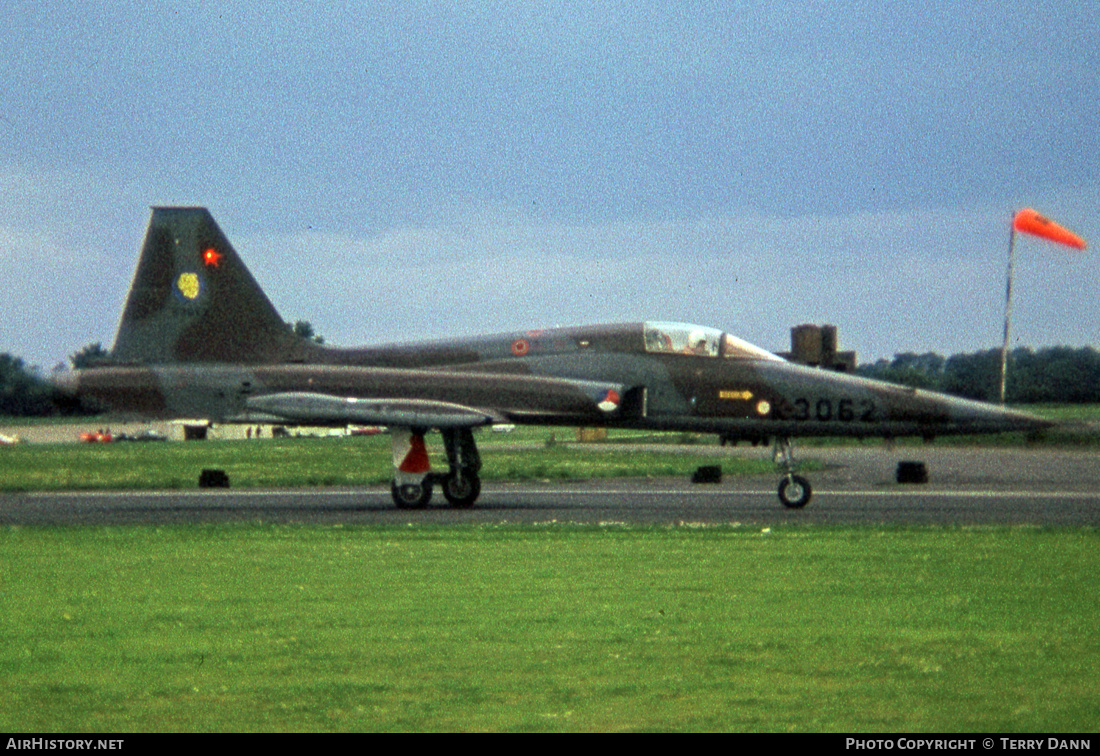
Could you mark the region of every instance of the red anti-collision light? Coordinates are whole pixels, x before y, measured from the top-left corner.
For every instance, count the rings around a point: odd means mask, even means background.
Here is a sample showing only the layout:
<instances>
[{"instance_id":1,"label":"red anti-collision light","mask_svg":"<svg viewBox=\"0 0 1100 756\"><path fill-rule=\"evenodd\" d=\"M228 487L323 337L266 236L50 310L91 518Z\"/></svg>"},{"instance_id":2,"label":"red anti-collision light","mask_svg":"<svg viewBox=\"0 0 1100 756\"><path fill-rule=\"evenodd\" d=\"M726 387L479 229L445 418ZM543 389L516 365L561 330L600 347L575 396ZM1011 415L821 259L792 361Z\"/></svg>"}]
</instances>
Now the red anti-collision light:
<instances>
[{"instance_id":1,"label":"red anti-collision light","mask_svg":"<svg viewBox=\"0 0 1100 756\"><path fill-rule=\"evenodd\" d=\"M203 263L208 267L218 267L219 263L223 256L212 247L205 250L202 255Z\"/></svg>"}]
</instances>

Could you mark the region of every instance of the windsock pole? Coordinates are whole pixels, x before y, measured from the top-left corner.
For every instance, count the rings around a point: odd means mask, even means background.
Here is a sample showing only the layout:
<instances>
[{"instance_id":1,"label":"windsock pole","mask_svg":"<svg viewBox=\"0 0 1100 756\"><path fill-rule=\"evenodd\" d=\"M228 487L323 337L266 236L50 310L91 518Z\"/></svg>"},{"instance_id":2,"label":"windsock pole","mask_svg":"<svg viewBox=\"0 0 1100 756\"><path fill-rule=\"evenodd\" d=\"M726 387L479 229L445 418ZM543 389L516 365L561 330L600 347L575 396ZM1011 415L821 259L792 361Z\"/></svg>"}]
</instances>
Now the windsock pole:
<instances>
[{"instance_id":1,"label":"windsock pole","mask_svg":"<svg viewBox=\"0 0 1100 756\"><path fill-rule=\"evenodd\" d=\"M1006 297L1003 339L1000 357L1000 376L999 397L1001 405L1005 404L1006 390L1007 361L1011 329L1011 318L1013 306L1013 280L1015 260L1015 243L1016 233L1015 224L1011 224L1010 234L1009 257L1006 281Z\"/></svg>"}]
</instances>

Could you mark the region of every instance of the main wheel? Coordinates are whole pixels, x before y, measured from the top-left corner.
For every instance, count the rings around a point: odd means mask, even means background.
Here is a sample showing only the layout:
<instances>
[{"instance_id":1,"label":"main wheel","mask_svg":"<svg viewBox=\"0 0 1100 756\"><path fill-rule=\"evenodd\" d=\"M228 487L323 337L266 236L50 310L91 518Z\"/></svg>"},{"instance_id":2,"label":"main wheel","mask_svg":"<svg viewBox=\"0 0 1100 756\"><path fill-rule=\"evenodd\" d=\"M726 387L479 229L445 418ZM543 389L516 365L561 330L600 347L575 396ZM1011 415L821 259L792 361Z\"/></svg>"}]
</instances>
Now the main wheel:
<instances>
[{"instance_id":1,"label":"main wheel","mask_svg":"<svg viewBox=\"0 0 1100 756\"><path fill-rule=\"evenodd\" d=\"M810 501L812 494L812 489L808 480L800 476L791 474L781 479L778 491L778 495L783 505L788 508L798 509L802 508Z\"/></svg>"},{"instance_id":2,"label":"main wheel","mask_svg":"<svg viewBox=\"0 0 1100 756\"><path fill-rule=\"evenodd\" d=\"M479 477L475 474L465 470L457 470L446 477L442 484L443 493L448 502L455 508L468 508L476 501L480 494L481 485Z\"/></svg>"},{"instance_id":3,"label":"main wheel","mask_svg":"<svg viewBox=\"0 0 1100 756\"><path fill-rule=\"evenodd\" d=\"M398 509L421 509L426 507L431 499L432 489L429 481L422 484L408 484L398 485L395 480L391 485L391 494Z\"/></svg>"}]
</instances>

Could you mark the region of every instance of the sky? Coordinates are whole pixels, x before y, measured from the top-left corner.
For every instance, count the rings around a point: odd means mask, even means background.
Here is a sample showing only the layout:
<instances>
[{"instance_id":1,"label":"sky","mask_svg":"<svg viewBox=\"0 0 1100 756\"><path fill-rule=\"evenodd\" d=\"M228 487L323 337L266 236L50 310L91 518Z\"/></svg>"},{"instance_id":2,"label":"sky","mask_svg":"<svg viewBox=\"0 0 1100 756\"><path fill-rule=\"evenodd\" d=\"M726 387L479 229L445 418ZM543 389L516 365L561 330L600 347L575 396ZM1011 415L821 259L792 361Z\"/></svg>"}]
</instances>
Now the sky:
<instances>
[{"instance_id":1,"label":"sky","mask_svg":"<svg viewBox=\"0 0 1100 756\"><path fill-rule=\"evenodd\" d=\"M1016 239L1014 346L1100 346L1100 7L1094 2L835 2L486 0L371 2L14 1L0 30L0 349L47 370L91 342L111 347L152 205L207 206L286 321L308 320L328 343L350 346L603 322L670 320L713 325L775 352L790 348L789 328L800 323L837 324L841 345L866 362L904 352L956 353L1001 346L1011 217L1030 205L1095 245L1083 254L1030 236Z\"/></svg>"}]
</instances>

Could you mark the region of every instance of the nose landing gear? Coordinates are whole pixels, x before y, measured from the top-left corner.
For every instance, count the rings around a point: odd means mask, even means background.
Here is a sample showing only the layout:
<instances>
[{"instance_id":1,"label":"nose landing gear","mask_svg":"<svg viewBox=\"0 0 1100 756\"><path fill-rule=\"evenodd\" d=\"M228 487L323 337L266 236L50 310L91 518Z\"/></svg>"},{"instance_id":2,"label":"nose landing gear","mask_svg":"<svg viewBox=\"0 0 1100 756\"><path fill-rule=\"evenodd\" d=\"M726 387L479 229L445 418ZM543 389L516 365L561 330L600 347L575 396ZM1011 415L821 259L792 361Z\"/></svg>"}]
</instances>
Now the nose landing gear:
<instances>
[{"instance_id":1,"label":"nose landing gear","mask_svg":"<svg viewBox=\"0 0 1100 756\"><path fill-rule=\"evenodd\" d=\"M775 463L785 468L787 472L780 481L778 489L778 496L781 502L785 507L793 509L800 509L808 504L812 496L812 487L807 479L794 473L796 465L790 438L786 437L781 438L776 437L773 455Z\"/></svg>"}]
</instances>

